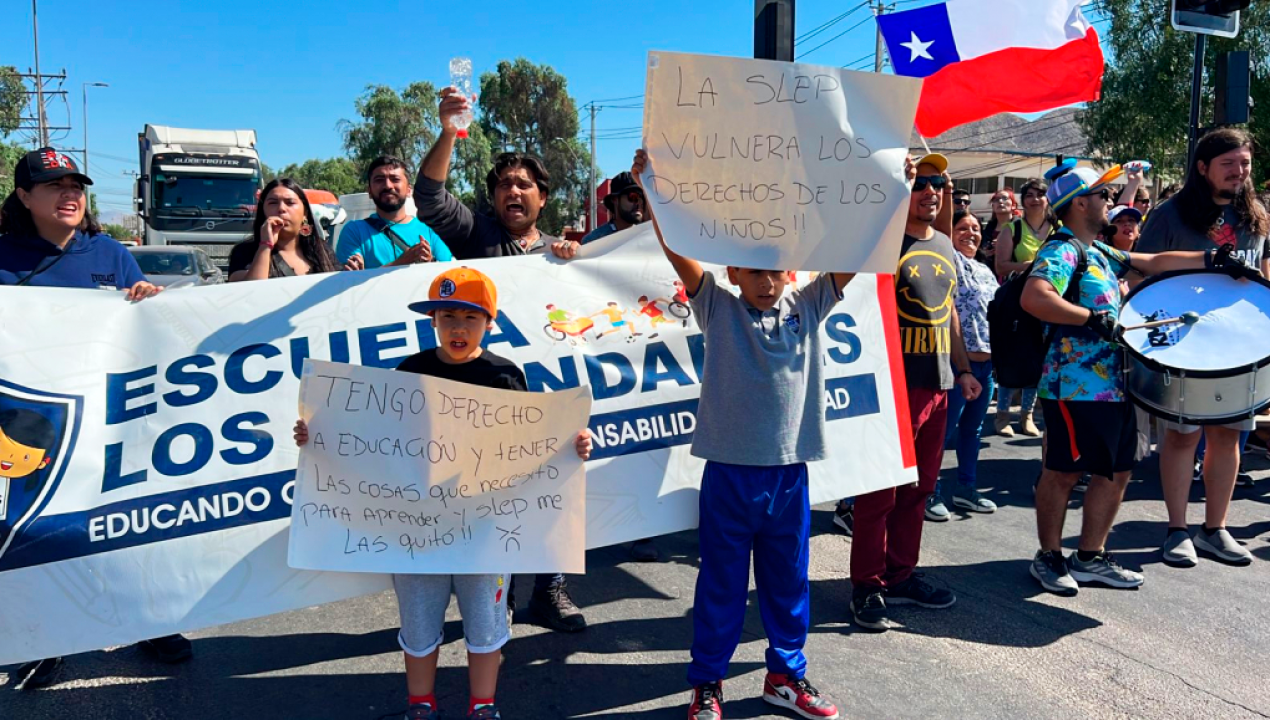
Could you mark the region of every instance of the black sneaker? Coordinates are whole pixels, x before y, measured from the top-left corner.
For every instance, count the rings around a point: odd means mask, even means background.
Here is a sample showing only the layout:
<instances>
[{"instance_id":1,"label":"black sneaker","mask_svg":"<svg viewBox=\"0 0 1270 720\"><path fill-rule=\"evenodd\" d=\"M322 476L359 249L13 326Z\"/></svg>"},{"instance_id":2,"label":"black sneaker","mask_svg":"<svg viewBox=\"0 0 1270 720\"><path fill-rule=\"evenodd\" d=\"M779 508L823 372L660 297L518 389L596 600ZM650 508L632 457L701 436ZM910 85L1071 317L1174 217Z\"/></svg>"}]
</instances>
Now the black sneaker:
<instances>
[{"instance_id":1,"label":"black sneaker","mask_svg":"<svg viewBox=\"0 0 1270 720\"><path fill-rule=\"evenodd\" d=\"M49 686L55 681L63 665L63 657L54 657L27 663L20 666L16 674L16 678L25 678L21 686L23 690L33 690Z\"/></svg>"},{"instance_id":2,"label":"black sneaker","mask_svg":"<svg viewBox=\"0 0 1270 720\"><path fill-rule=\"evenodd\" d=\"M192 643L180 633L140 642L138 646L152 653L162 662L170 664L182 663L192 657Z\"/></svg>"},{"instance_id":3,"label":"black sneaker","mask_svg":"<svg viewBox=\"0 0 1270 720\"><path fill-rule=\"evenodd\" d=\"M838 503L834 510L833 525L848 536L853 536L854 521L853 504Z\"/></svg>"},{"instance_id":4,"label":"black sneaker","mask_svg":"<svg viewBox=\"0 0 1270 720\"><path fill-rule=\"evenodd\" d=\"M1087 473L1081 475L1075 486L1073 488L1073 492L1078 493L1085 493L1089 488L1091 480L1091 475Z\"/></svg>"},{"instance_id":5,"label":"black sneaker","mask_svg":"<svg viewBox=\"0 0 1270 720\"><path fill-rule=\"evenodd\" d=\"M950 590L937 588L924 581L920 573L913 573L908 579L887 589L886 597L892 605L914 604L928 608L940 609L949 607L956 602L956 595Z\"/></svg>"},{"instance_id":6,"label":"black sneaker","mask_svg":"<svg viewBox=\"0 0 1270 720\"><path fill-rule=\"evenodd\" d=\"M688 720L722 720L721 704L723 700L722 681L698 685L693 688L693 694L688 715Z\"/></svg>"},{"instance_id":7,"label":"black sneaker","mask_svg":"<svg viewBox=\"0 0 1270 720\"><path fill-rule=\"evenodd\" d=\"M867 629L879 632L883 632L889 629L890 625L887 618L886 603L882 589L880 588L866 586L853 591L853 598L851 604L852 615L857 625Z\"/></svg>"},{"instance_id":8,"label":"black sneaker","mask_svg":"<svg viewBox=\"0 0 1270 720\"><path fill-rule=\"evenodd\" d=\"M630 557L637 562L657 562L659 559L659 553L657 548L652 539L648 538L636 541L630 546Z\"/></svg>"},{"instance_id":9,"label":"black sneaker","mask_svg":"<svg viewBox=\"0 0 1270 720\"><path fill-rule=\"evenodd\" d=\"M561 632L573 633L585 630L587 626L586 620L580 610L572 600L569 594L566 581L562 580L542 590L535 589L529 604L530 611L549 628Z\"/></svg>"}]
</instances>

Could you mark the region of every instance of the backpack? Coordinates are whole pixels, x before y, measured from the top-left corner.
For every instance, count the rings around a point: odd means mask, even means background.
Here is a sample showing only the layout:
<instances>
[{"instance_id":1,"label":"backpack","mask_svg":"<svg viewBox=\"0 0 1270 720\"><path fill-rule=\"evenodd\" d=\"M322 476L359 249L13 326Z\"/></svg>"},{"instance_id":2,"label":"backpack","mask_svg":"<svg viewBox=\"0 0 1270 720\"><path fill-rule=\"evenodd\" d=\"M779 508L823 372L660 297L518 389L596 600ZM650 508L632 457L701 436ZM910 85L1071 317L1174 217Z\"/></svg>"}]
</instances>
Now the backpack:
<instances>
[{"instance_id":1,"label":"backpack","mask_svg":"<svg viewBox=\"0 0 1270 720\"><path fill-rule=\"evenodd\" d=\"M993 367L998 386L1009 388L1036 388L1039 383L1045 358L1060 326L1055 325L1046 330L1046 324L1024 310L1021 305L1021 298L1034 263L1030 263L1025 271L1010 278L999 287L988 307L989 334ZM1077 249L1077 264L1063 299L1078 304L1080 283L1088 265L1088 258L1083 242L1070 238L1055 238L1046 242L1069 242Z\"/></svg>"}]
</instances>

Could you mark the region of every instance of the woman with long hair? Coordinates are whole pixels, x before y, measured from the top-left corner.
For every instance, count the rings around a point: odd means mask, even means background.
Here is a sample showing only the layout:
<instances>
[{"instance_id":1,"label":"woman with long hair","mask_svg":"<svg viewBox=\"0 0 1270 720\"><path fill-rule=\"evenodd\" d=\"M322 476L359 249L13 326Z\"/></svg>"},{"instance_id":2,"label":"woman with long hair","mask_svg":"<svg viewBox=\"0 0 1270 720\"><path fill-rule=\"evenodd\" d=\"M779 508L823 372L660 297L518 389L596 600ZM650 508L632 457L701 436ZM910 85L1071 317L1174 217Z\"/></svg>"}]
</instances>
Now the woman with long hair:
<instances>
[{"instance_id":1,"label":"woman with long hair","mask_svg":"<svg viewBox=\"0 0 1270 720\"><path fill-rule=\"evenodd\" d=\"M309 203L301 186L289 178L277 178L266 185L259 198L251 237L237 244L230 253L228 281L256 280L330 272L338 270L332 250L321 238Z\"/></svg>"},{"instance_id":2,"label":"woman with long hair","mask_svg":"<svg viewBox=\"0 0 1270 720\"><path fill-rule=\"evenodd\" d=\"M105 234L90 210L86 189L93 181L80 171L72 158L47 146L28 153L17 161L13 173L15 187L0 207L0 285L37 287L124 290L127 301L138 301L160 293L161 289L146 280L133 256L118 242ZM64 662L60 656L28 662L18 668L9 681L30 690L54 683ZM140 643L166 662L179 662L191 656L190 641L178 634Z\"/></svg>"},{"instance_id":3,"label":"woman with long hair","mask_svg":"<svg viewBox=\"0 0 1270 720\"><path fill-rule=\"evenodd\" d=\"M982 236L986 242L995 245L1000 230L1011 222L1015 218L1018 205L1014 192L1009 188L1003 188L991 196L989 203L992 216L982 230Z\"/></svg>"}]
</instances>

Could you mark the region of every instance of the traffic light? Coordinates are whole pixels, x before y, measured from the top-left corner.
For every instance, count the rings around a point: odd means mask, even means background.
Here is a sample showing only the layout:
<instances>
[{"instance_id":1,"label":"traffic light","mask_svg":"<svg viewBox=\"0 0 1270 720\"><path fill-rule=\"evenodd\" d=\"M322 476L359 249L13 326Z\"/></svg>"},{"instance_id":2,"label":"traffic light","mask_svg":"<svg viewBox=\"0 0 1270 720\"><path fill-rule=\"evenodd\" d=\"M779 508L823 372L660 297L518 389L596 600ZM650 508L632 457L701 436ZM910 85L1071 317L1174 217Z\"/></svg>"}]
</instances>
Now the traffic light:
<instances>
[{"instance_id":1,"label":"traffic light","mask_svg":"<svg viewBox=\"0 0 1270 720\"><path fill-rule=\"evenodd\" d=\"M1239 12L1249 7L1251 0L1173 0L1172 16L1172 27L1181 31L1232 38L1238 34L1239 26Z\"/></svg>"}]
</instances>

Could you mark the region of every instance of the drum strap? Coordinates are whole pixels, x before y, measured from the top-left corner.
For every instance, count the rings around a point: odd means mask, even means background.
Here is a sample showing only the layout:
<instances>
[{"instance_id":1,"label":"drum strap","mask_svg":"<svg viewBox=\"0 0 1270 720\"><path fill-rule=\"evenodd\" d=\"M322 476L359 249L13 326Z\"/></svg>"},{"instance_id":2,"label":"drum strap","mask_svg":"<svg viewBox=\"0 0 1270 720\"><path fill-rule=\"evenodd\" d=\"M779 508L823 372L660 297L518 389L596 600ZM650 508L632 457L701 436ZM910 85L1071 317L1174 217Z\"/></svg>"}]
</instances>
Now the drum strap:
<instances>
[{"instance_id":1,"label":"drum strap","mask_svg":"<svg viewBox=\"0 0 1270 720\"><path fill-rule=\"evenodd\" d=\"M1063 299L1072 304L1079 305L1080 293L1080 284L1088 266L1088 256L1083 243L1073 237L1053 236L1048 242L1067 242L1075 248L1077 255L1077 262L1067 288L1063 295ZM1061 325L1051 325L1046 336L1045 346L1047 354L1056 338Z\"/></svg>"}]
</instances>

